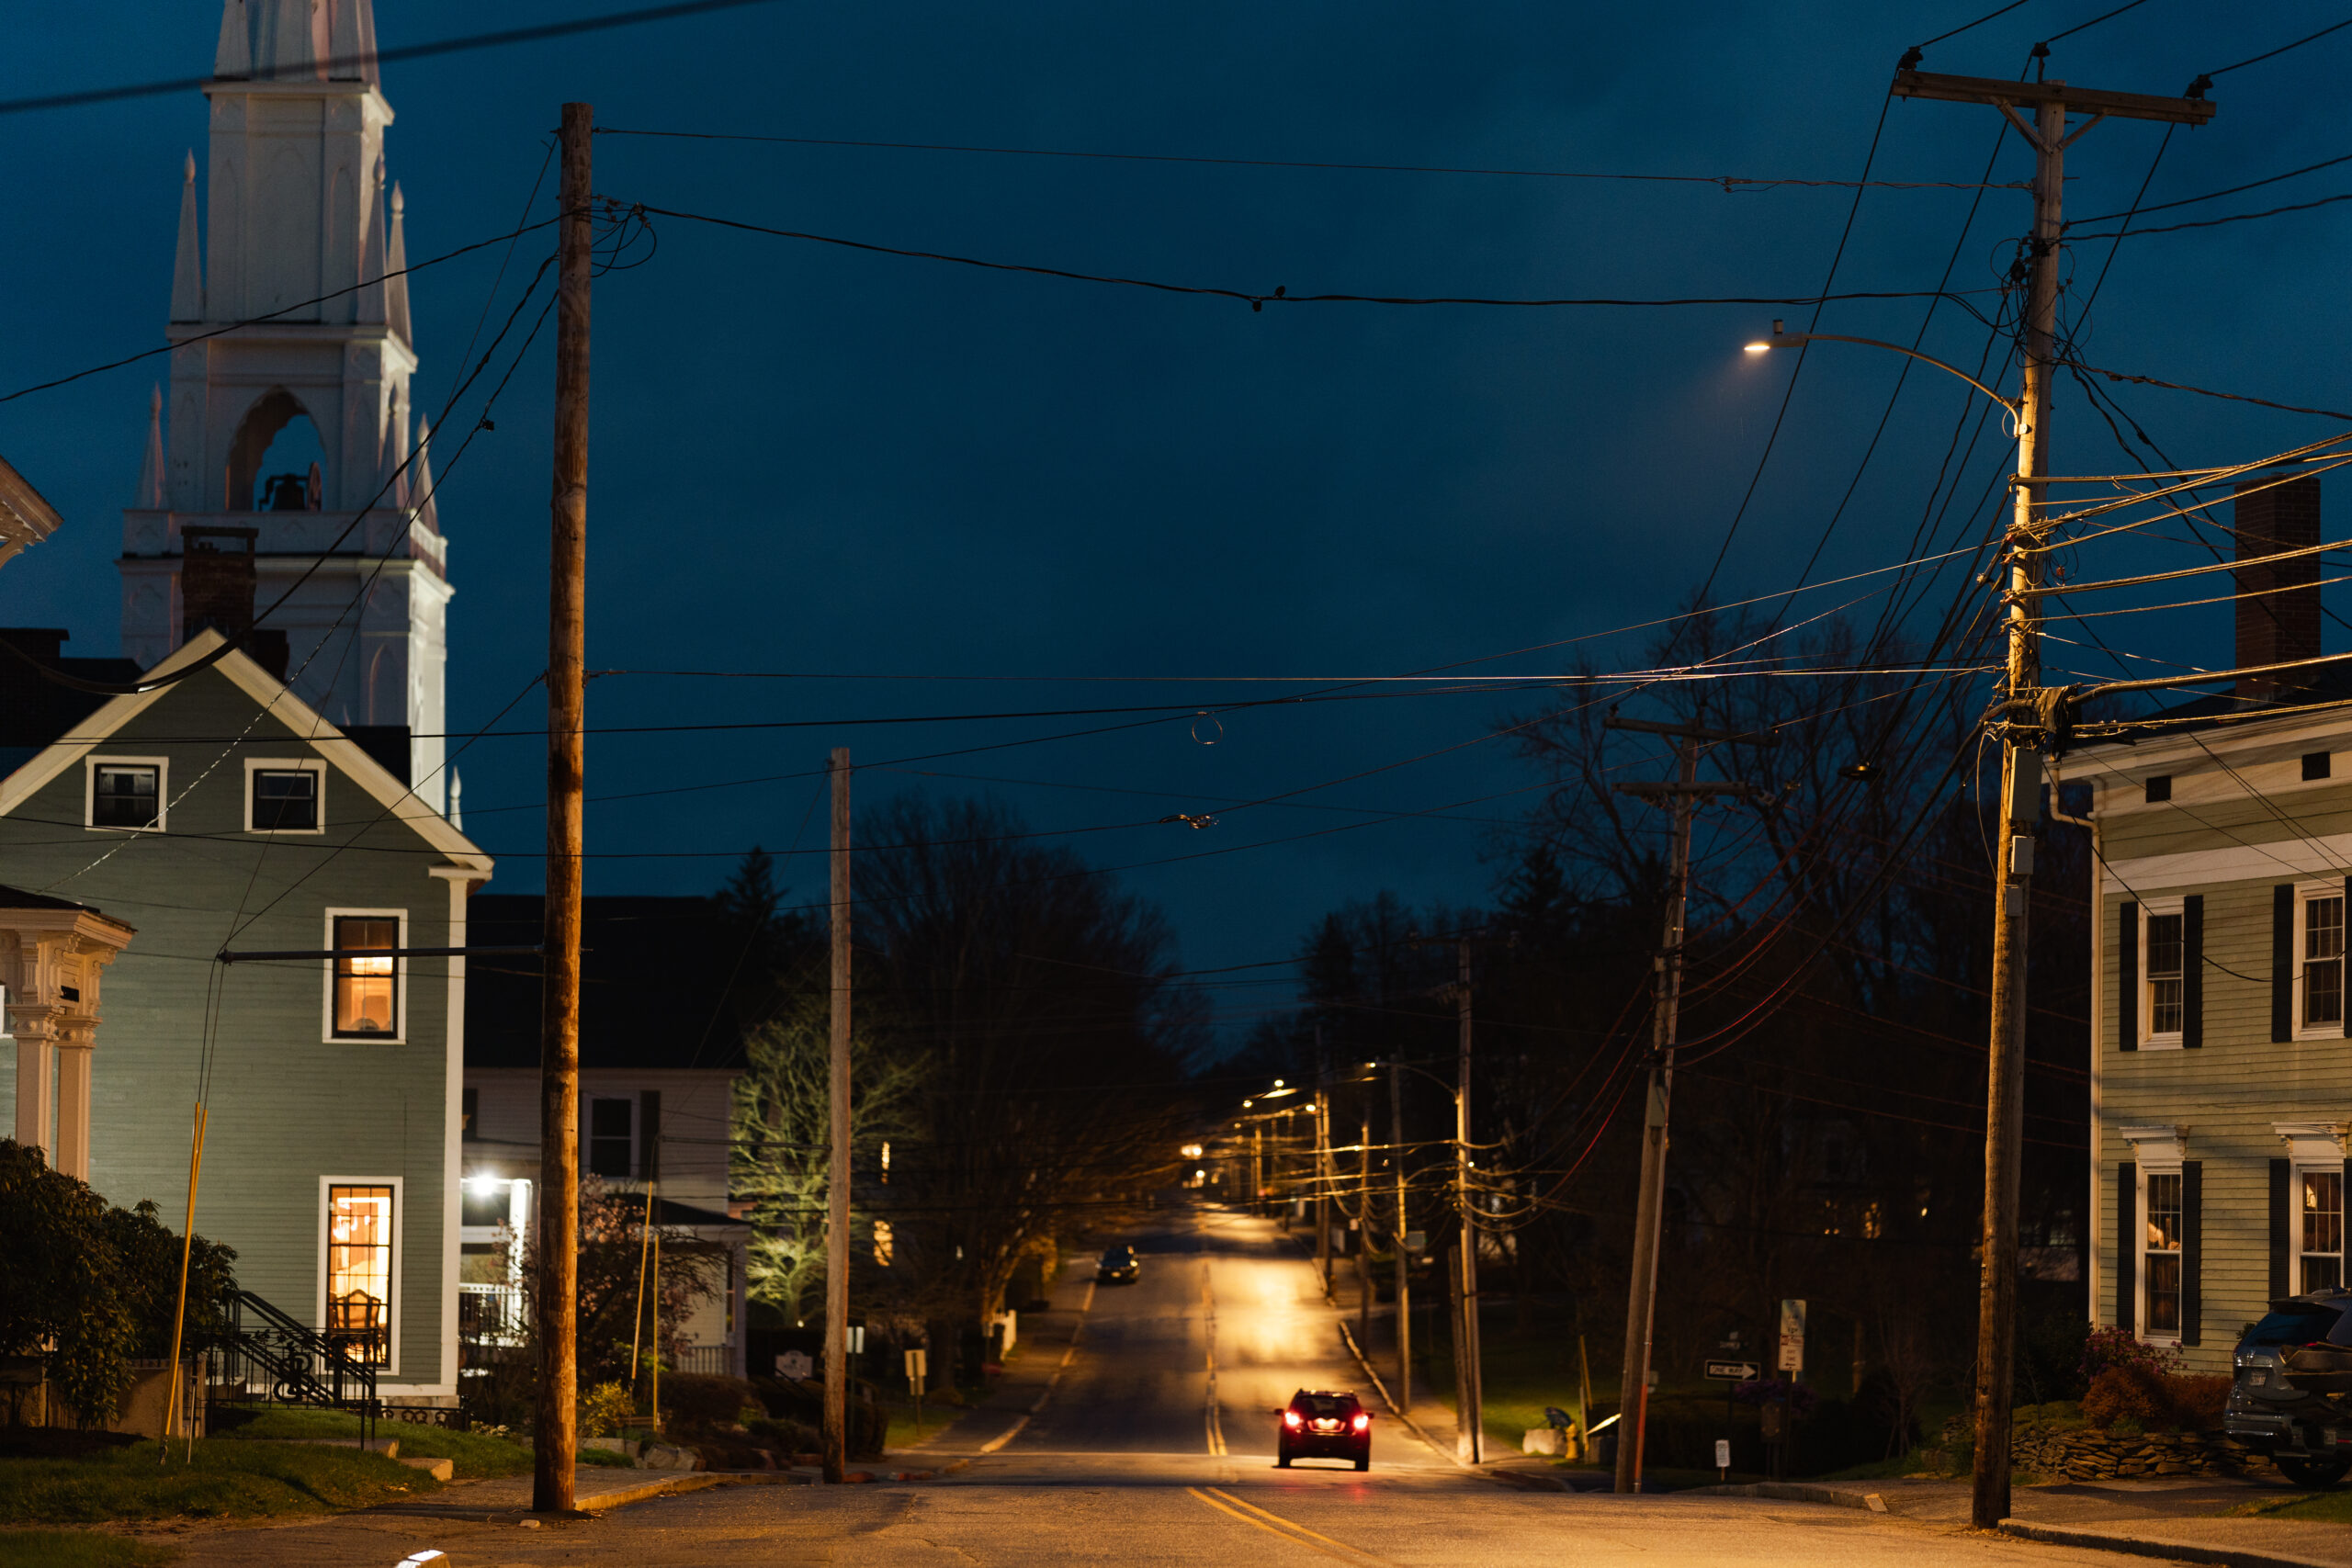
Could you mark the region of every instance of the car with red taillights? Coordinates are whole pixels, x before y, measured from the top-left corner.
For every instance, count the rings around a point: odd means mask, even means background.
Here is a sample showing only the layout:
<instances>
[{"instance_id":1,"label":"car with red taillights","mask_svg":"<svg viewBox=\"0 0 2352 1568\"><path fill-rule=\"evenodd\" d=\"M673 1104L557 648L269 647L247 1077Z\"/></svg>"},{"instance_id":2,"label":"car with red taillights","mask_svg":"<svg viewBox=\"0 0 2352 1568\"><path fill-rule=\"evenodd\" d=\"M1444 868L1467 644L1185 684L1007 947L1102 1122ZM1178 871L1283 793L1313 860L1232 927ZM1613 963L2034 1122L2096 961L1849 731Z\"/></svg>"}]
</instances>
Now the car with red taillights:
<instances>
[{"instance_id":1,"label":"car with red taillights","mask_svg":"<svg viewBox=\"0 0 2352 1568\"><path fill-rule=\"evenodd\" d=\"M1288 1468L1297 1458L1329 1458L1351 1461L1358 1471L1369 1470L1372 1417L1352 1392L1299 1390L1281 1413L1281 1426L1278 1435L1277 1467Z\"/></svg>"}]
</instances>

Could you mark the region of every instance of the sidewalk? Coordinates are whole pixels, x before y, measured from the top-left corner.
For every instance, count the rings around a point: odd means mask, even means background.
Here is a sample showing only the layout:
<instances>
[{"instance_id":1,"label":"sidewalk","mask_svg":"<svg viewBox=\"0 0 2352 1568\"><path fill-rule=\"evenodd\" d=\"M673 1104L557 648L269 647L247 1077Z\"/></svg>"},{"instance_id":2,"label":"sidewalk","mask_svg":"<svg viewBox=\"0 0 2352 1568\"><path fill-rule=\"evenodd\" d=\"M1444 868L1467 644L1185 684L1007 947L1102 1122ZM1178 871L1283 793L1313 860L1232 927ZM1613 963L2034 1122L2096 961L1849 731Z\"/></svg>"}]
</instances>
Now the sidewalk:
<instances>
[{"instance_id":1,"label":"sidewalk","mask_svg":"<svg viewBox=\"0 0 2352 1568\"><path fill-rule=\"evenodd\" d=\"M1048 1295L1054 1310L1041 1314L1022 1313L1017 1319L1016 1352L980 1404L969 1407L947 1427L909 1446L889 1450L888 1457L953 1458L994 1452L1015 1438L1043 1404L1073 1355L1077 1340L1093 1300L1095 1282L1084 1258L1067 1256Z\"/></svg>"},{"instance_id":2,"label":"sidewalk","mask_svg":"<svg viewBox=\"0 0 2352 1568\"><path fill-rule=\"evenodd\" d=\"M2004 1530L2019 1538L2183 1562L2224 1563L2250 1568L2352 1568L2352 1531L2336 1523L2215 1516L2229 1508L2286 1489L2204 1476L2091 1483L2073 1483L2016 1489ZM1970 1488L1966 1482L1904 1478L1868 1482L1825 1482L1708 1488L1687 1495L1744 1495L1871 1508L1872 1498L1890 1515L1929 1523L1965 1524L1970 1513Z\"/></svg>"}]
</instances>

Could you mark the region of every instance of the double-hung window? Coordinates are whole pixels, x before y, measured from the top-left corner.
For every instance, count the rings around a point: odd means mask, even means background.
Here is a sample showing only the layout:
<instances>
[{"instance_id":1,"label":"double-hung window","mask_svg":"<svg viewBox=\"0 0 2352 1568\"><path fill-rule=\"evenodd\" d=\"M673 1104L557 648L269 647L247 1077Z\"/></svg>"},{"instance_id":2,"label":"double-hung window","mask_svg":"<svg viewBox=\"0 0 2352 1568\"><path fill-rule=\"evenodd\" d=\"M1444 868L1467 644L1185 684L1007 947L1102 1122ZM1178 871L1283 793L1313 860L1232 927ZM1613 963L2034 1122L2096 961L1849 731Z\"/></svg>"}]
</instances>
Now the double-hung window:
<instances>
[{"instance_id":1,"label":"double-hung window","mask_svg":"<svg viewBox=\"0 0 2352 1568\"><path fill-rule=\"evenodd\" d=\"M2153 1337L2177 1337L2181 1332L2182 1249L2182 1173L2151 1171L2145 1175L2143 1239L2143 1334Z\"/></svg>"},{"instance_id":2,"label":"double-hung window","mask_svg":"<svg viewBox=\"0 0 2352 1568\"><path fill-rule=\"evenodd\" d=\"M2341 891L2310 894L2301 898L2297 1021L2301 1030L2341 1032L2345 1020L2345 898Z\"/></svg>"},{"instance_id":3,"label":"double-hung window","mask_svg":"<svg viewBox=\"0 0 2352 1568\"><path fill-rule=\"evenodd\" d=\"M2155 897L2143 901L2137 925L2137 1045L2143 1049L2175 1048L2186 1044L2188 937L2185 897Z\"/></svg>"},{"instance_id":4,"label":"double-hung window","mask_svg":"<svg viewBox=\"0 0 2352 1568\"><path fill-rule=\"evenodd\" d=\"M396 951L401 944L401 919L394 913L331 914L332 946L336 955L332 962L329 1029L331 1038L391 1040L399 1039L401 984Z\"/></svg>"},{"instance_id":5,"label":"double-hung window","mask_svg":"<svg viewBox=\"0 0 2352 1568\"><path fill-rule=\"evenodd\" d=\"M2340 1165L2331 1168L2304 1168L2297 1170L2295 1194L2300 1211L2294 1222L2300 1225L2300 1292L2307 1292L2340 1288L2344 1279L2344 1173Z\"/></svg>"},{"instance_id":6,"label":"double-hung window","mask_svg":"<svg viewBox=\"0 0 2352 1568\"><path fill-rule=\"evenodd\" d=\"M246 768L246 831L260 833L316 833L322 829L323 767L313 763L251 760Z\"/></svg>"},{"instance_id":7,"label":"double-hung window","mask_svg":"<svg viewBox=\"0 0 2352 1568\"><path fill-rule=\"evenodd\" d=\"M587 1165L590 1175L625 1179L634 1174L634 1100L623 1098L594 1098L589 1100Z\"/></svg>"},{"instance_id":8,"label":"double-hung window","mask_svg":"<svg viewBox=\"0 0 2352 1568\"><path fill-rule=\"evenodd\" d=\"M159 759L93 759L88 765L88 827L137 830L158 830L163 827L165 764Z\"/></svg>"},{"instance_id":9,"label":"double-hung window","mask_svg":"<svg viewBox=\"0 0 2352 1568\"><path fill-rule=\"evenodd\" d=\"M395 1190L391 1185L330 1184L327 1189L326 1325L329 1336L342 1343L348 1354L364 1364L388 1366L390 1359Z\"/></svg>"}]
</instances>

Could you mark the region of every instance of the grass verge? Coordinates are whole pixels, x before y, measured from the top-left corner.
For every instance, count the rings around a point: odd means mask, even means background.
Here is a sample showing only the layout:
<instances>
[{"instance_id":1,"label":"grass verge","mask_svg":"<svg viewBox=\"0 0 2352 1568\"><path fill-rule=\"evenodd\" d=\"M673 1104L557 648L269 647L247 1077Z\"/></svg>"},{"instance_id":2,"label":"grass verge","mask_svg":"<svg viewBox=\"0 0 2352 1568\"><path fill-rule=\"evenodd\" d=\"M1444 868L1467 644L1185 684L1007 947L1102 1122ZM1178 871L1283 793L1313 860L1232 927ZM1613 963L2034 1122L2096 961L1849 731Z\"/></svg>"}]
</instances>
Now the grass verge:
<instances>
[{"instance_id":1,"label":"grass verge","mask_svg":"<svg viewBox=\"0 0 2352 1568\"><path fill-rule=\"evenodd\" d=\"M181 1556L177 1548L150 1545L110 1535L86 1531L0 1530L0 1568L163 1568Z\"/></svg>"},{"instance_id":2,"label":"grass verge","mask_svg":"<svg viewBox=\"0 0 2352 1568\"><path fill-rule=\"evenodd\" d=\"M533 1450L515 1441L440 1427L388 1421L376 1424L375 1436L398 1440L400 1456L451 1459L457 1478L474 1479L526 1472L533 1467ZM358 1418L349 1412L287 1406L263 1408L250 1419L215 1433L215 1440L227 1442L318 1439L356 1440L361 1431ZM582 1462L595 1463L583 1451Z\"/></svg>"},{"instance_id":3,"label":"grass verge","mask_svg":"<svg viewBox=\"0 0 2352 1568\"><path fill-rule=\"evenodd\" d=\"M175 1517L262 1517L370 1506L438 1490L441 1484L424 1472L377 1454L350 1450L266 1441L205 1438L187 1448L175 1442L170 1462L163 1464L158 1444L147 1440L78 1459L13 1459L0 1463L0 1525L80 1523Z\"/></svg>"}]
</instances>

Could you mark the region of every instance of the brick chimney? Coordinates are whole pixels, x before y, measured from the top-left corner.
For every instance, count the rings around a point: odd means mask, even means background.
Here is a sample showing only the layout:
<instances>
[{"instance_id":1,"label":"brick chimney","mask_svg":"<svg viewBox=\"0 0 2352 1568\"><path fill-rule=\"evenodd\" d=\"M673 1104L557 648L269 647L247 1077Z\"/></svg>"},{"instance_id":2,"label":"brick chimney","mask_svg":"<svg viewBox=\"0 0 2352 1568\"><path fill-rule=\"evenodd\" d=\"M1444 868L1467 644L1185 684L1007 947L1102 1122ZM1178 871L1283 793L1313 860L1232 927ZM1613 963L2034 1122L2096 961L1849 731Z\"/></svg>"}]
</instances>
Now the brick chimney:
<instances>
[{"instance_id":1,"label":"brick chimney","mask_svg":"<svg viewBox=\"0 0 2352 1568\"><path fill-rule=\"evenodd\" d=\"M2282 551L2315 547L2322 543L2321 486L2317 476L2282 480L2273 476L2242 480L2235 486L2234 516L2238 560L2235 640L2235 664L2252 666L2317 658L2321 652L2321 558L2316 553L2280 562L2261 559ZM2290 696L2309 682L2303 675L2240 677L2233 693L2240 701L2274 702Z\"/></svg>"},{"instance_id":2,"label":"brick chimney","mask_svg":"<svg viewBox=\"0 0 2352 1568\"><path fill-rule=\"evenodd\" d=\"M278 628L254 628L256 581L254 548L258 529L234 526L190 526L184 529L181 587L183 642L209 626L238 644L277 679L283 681L289 658L286 634Z\"/></svg>"}]
</instances>

